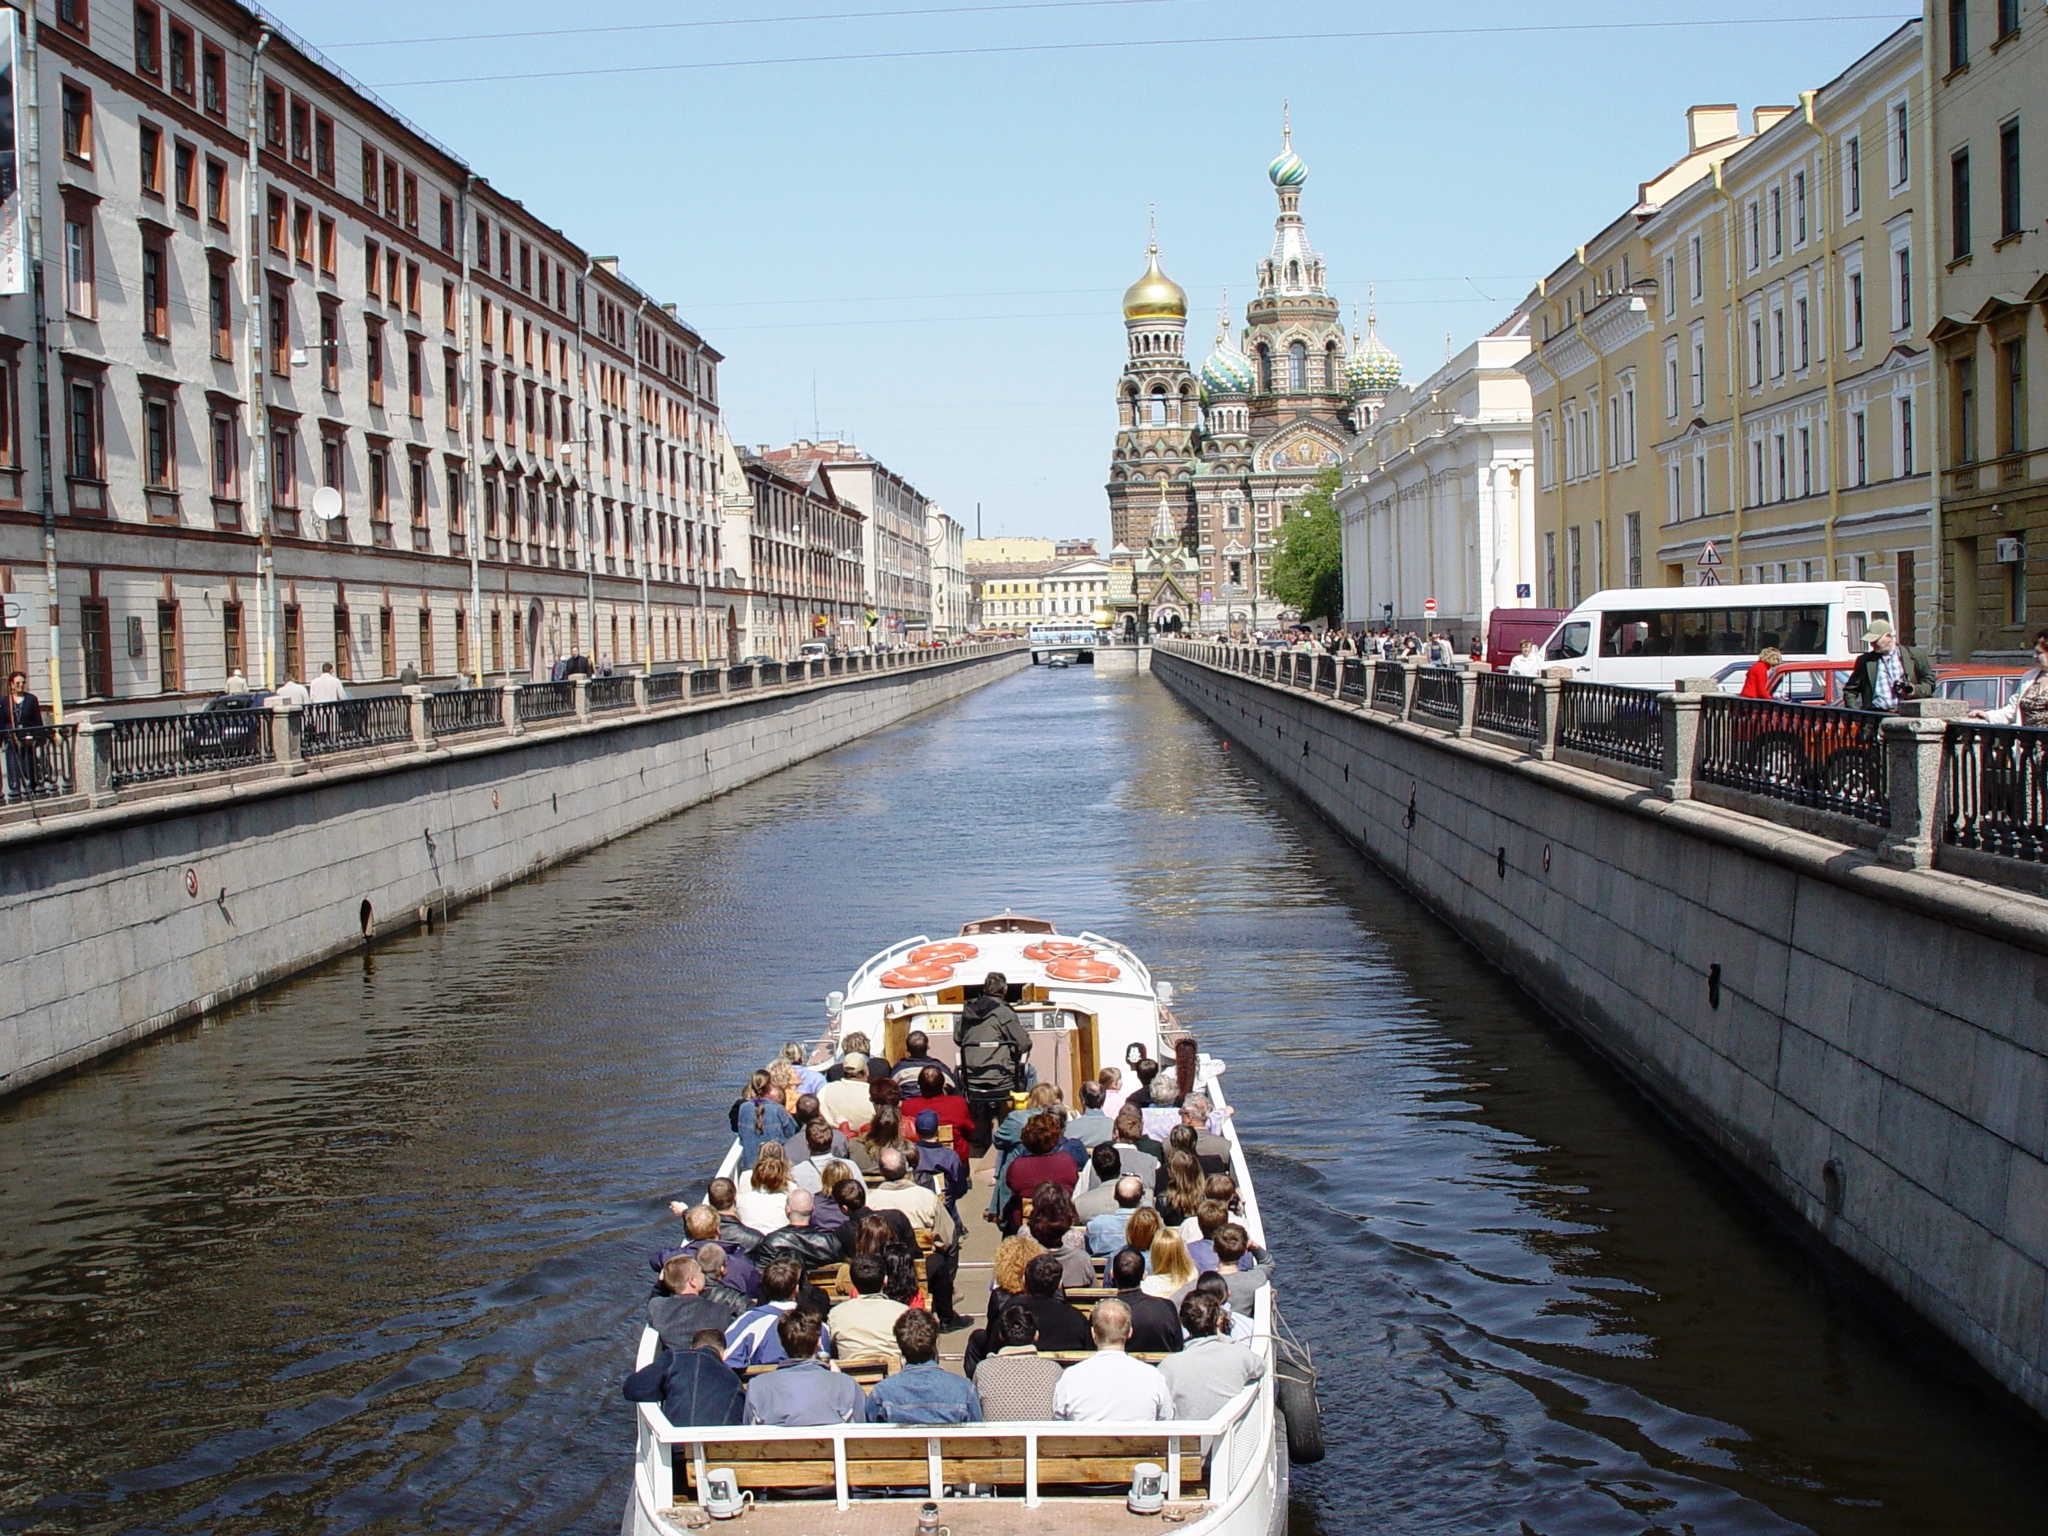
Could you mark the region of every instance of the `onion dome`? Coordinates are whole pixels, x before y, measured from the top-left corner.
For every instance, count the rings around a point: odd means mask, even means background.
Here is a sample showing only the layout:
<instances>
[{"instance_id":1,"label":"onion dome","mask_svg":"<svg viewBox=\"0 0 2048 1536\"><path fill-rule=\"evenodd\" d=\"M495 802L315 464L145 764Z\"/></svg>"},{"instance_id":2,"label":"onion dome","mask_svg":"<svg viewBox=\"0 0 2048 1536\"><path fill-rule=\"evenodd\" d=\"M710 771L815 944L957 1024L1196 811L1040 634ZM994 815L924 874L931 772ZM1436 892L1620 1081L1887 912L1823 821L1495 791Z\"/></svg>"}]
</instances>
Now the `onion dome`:
<instances>
[{"instance_id":1,"label":"onion dome","mask_svg":"<svg viewBox=\"0 0 2048 1536\"><path fill-rule=\"evenodd\" d=\"M1202 366L1200 376L1205 401L1220 398L1248 396L1252 393L1256 380L1256 375L1251 361L1232 344L1229 337L1226 296L1224 303L1226 314L1219 317L1219 327L1214 349Z\"/></svg>"},{"instance_id":2,"label":"onion dome","mask_svg":"<svg viewBox=\"0 0 2048 1536\"><path fill-rule=\"evenodd\" d=\"M1305 182L1307 175L1306 165L1293 150L1291 143L1291 122L1287 111L1283 107L1283 150L1269 165L1267 173L1272 184L1278 189L1298 188Z\"/></svg>"},{"instance_id":3,"label":"onion dome","mask_svg":"<svg viewBox=\"0 0 2048 1536\"><path fill-rule=\"evenodd\" d=\"M1123 314L1127 321L1165 318L1184 319L1187 312L1186 292L1161 271L1156 245L1148 252L1148 270L1126 290L1123 302Z\"/></svg>"},{"instance_id":4,"label":"onion dome","mask_svg":"<svg viewBox=\"0 0 2048 1536\"><path fill-rule=\"evenodd\" d=\"M1385 394L1399 387L1403 379L1399 357L1377 336L1375 316L1369 308L1365 333L1355 335L1354 347L1346 366L1347 379L1354 395Z\"/></svg>"}]
</instances>

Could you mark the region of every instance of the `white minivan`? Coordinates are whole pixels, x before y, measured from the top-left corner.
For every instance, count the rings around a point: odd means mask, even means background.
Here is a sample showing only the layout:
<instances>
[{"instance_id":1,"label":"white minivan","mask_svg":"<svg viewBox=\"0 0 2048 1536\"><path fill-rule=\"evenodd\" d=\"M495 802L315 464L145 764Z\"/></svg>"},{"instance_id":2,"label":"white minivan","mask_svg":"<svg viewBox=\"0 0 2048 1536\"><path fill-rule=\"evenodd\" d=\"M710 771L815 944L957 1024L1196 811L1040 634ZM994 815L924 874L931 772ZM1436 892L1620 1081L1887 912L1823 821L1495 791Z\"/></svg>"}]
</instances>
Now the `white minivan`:
<instances>
[{"instance_id":1,"label":"white minivan","mask_svg":"<svg viewBox=\"0 0 2048 1536\"><path fill-rule=\"evenodd\" d=\"M1891 602L1885 586L1860 582L1811 582L1743 585L1621 589L1598 592L1571 610L1551 634L1544 648L1548 667L1570 667L1573 680L1669 689L1682 678L1710 678L1732 663L1754 661L1765 646L1776 646L1788 661L1811 659L1852 660L1864 650L1863 634L1870 624L1891 619Z\"/></svg>"}]
</instances>

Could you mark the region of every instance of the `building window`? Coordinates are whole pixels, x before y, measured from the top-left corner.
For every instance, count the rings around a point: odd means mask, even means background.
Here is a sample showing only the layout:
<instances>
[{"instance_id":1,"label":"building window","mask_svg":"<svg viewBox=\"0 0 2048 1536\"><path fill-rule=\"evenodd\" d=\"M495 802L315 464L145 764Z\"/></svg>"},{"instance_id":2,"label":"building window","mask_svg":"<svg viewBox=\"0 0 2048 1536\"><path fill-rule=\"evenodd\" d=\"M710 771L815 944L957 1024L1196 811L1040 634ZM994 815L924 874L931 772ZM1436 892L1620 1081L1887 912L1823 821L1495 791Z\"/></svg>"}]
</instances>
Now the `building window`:
<instances>
[{"instance_id":1,"label":"building window","mask_svg":"<svg viewBox=\"0 0 2048 1536\"><path fill-rule=\"evenodd\" d=\"M239 435L235 416L227 410L215 410L210 417L211 482L213 495L216 499L230 501L239 500Z\"/></svg>"},{"instance_id":2,"label":"building window","mask_svg":"<svg viewBox=\"0 0 2048 1536\"><path fill-rule=\"evenodd\" d=\"M290 155L293 162L301 166L311 168L313 155L313 145L310 107L304 102L294 99L291 104L289 114Z\"/></svg>"},{"instance_id":3,"label":"building window","mask_svg":"<svg viewBox=\"0 0 2048 1536\"><path fill-rule=\"evenodd\" d=\"M1806 173L1802 170L1794 173L1791 179L1794 235L1795 244L1803 245L1808 238L1807 185Z\"/></svg>"},{"instance_id":4,"label":"building window","mask_svg":"<svg viewBox=\"0 0 2048 1536\"><path fill-rule=\"evenodd\" d=\"M226 271L216 268L209 272L208 285L210 330L212 355L215 359L226 360L232 356L232 318L229 276Z\"/></svg>"},{"instance_id":5,"label":"building window","mask_svg":"<svg viewBox=\"0 0 2048 1536\"><path fill-rule=\"evenodd\" d=\"M1801 497L1810 496L1814 493L1814 482L1811 433L1811 428L1803 426L1797 429L1799 492Z\"/></svg>"},{"instance_id":6,"label":"building window","mask_svg":"<svg viewBox=\"0 0 2048 1536\"><path fill-rule=\"evenodd\" d=\"M1567 529L1567 554L1569 587L1565 607L1576 607L1583 599L1582 566L1582 533L1579 525L1573 525Z\"/></svg>"},{"instance_id":7,"label":"building window","mask_svg":"<svg viewBox=\"0 0 2048 1536\"><path fill-rule=\"evenodd\" d=\"M1910 248L1902 246L1894 254L1894 298L1897 317L1896 331L1905 331L1911 328L1913 321L1912 292L1912 268Z\"/></svg>"},{"instance_id":8,"label":"building window","mask_svg":"<svg viewBox=\"0 0 2048 1536\"><path fill-rule=\"evenodd\" d=\"M407 344L407 378L408 414L415 418L422 418L424 414L424 367L422 343L416 338L409 338Z\"/></svg>"},{"instance_id":9,"label":"building window","mask_svg":"<svg viewBox=\"0 0 2048 1536\"><path fill-rule=\"evenodd\" d=\"M332 611L333 661L336 675L344 680L353 680L352 652L353 640L351 617L347 607L337 604Z\"/></svg>"},{"instance_id":10,"label":"building window","mask_svg":"<svg viewBox=\"0 0 2048 1536\"><path fill-rule=\"evenodd\" d=\"M290 374L290 310L288 296L282 289L272 287L268 293L267 321L269 370L275 377L288 378Z\"/></svg>"},{"instance_id":11,"label":"building window","mask_svg":"<svg viewBox=\"0 0 2048 1536\"><path fill-rule=\"evenodd\" d=\"M2001 454L2012 455L2025 452L2026 444L2025 343L2024 336L2017 336L1998 346L2000 395L1999 405Z\"/></svg>"},{"instance_id":12,"label":"building window","mask_svg":"<svg viewBox=\"0 0 2048 1536\"><path fill-rule=\"evenodd\" d=\"M1642 554L1641 513L1631 511L1624 516L1624 532L1625 586L1633 588L1642 586Z\"/></svg>"},{"instance_id":13,"label":"building window","mask_svg":"<svg viewBox=\"0 0 2048 1536\"><path fill-rule=\"evenodd\" d=\"M270 252L279 255L288 255L288 221L287 200L282 193L272 191L266 197L266 242Z\"/></svg>"},{"instance_id":14,"label":"building window","mask_svg":"<svg viewBox=\"0 0 2048 1536\"><path fill-rule=\"evenodd\" d=\"M1702 455L1694 459L1695 515L1703 517L1709 513L1708 496L1708 467L1706 458Z\"/></svg>"},{"instance_id":15,"label":"building window","mask_svg":"<svg viewBox=\"0 0 2048 1536\"><path fill-rule=\"evenodd\" d=\"M1915 460L1915 408L1911 397L1902 397L1898 404L1898 424L1900 471L1903 476L1910 476L1916 473Z\"/></svg>"},{"instance_id":16,"label":"building window","mask_svg":"<svg viewBox=\"0 0 2048 1536\"><path fill-rule=\"evenodd\" d=\"M1910 179L1910 144L1908 106L1904 100L1892 106L1892 132L1893 184L1894 190L1903 189Z\"/></svg>"},{"instance_id":17,"label":"building window","mask_svg":"<svg viewBox=\"0 0 2048 1536\"><path fill-rule=\"evenodd\" d=\"M315 176L324 183L334 185L336 175L334 122L324 113L315 112L314 116L313 145Z\"/></svg>"},{"instance_id":18,"label":"building window","mask_svg":"<svg viewBox=\"0 0 2048 1536\"><path fill-rule=\"evenodd\" d=\"M466 547L464 480L464 465L450 460L445 467L445 494L446 522L450 554L462 554ZM466 657L461 664L466 668Z\"/></svg>"},{"instance_id":19,"label":"building window","mask_svg":"<svg viewBox=\"0 0 2048 1536\"><path fill-rule=\"evenodd\" d=\"M1868 450L1867 415L1863 410L1851 412L1852 484L1859 487L1868 484Z\"/></svg>"},{"instance_id":20,"label":"building window","mask_svg":"<svg viewBox=\"0 0 2048 1536\"><path fill-rule=\"evenodd\" d=\"M221 606L223 655L223 677L244 671L243 605L238 601L224 601Z\"/></svg>"},{"instance_id":21,"label":"building window","mask_svg":"<svg viewBox=\"0 0 2048 1536\"><path fill-rule=\"evenodd\" d=\"M1847 216L1852 217L1860 213L1862 206L1860 135L1850 135L1843 144L1845 212Z\"/></svg>"},{"instance_id":22,"label":"building window","mask_svg":"<svg viewBox=\"0 0 2048 1536\"><path fill-rule=\"evenodd\" d=\"M390 518L389 453L383 447L373 447L368 454L368 488L373 540L382 546L390 543Z\"/></svg>"},{"instance_id":23,"label":"building window","mask_svg":"<svg viewBox=\"0 0 2048 1536\"><path fill-rule=\"evenodd\" d=\"M219 49L207 44L202 51L201 82L201 102L203 111L219 120L225 121L227 113L226 102L226 55Z\"/></svg>"},{"instance_id":24,"label":"building window","mask_svg":"<svg viewBox=\"0 0 2048 1536\"><path fill-rule=\"evenodd\" d=\"M318 267L323 276L333 279L337 274L337 249L338 245L336 221L331 217L322 214L318 220Z\"/></svg>"},{"instance_id":25,"label":"building window","mask_svg":"<svg viewBox=\"0 0 2048 1536\"><path fill-rule=\"evenodd\" d=\"M1951 260L1962 260L1972 253L1971 225L1971 200L1969 149L1955 151L1951 158L1950 212L1951 216Z\"/></svg>"},{"instance_id":26,"label":"building window","mask_svg":"<svg viewBox=\"0 0 2048 1536\"><path fill-rule=\"evenodd\" d=\"M273 427L270 440L271 461L270 465L271 499L273 507L292 511L298 507L296 429L289 425Z\"/></svg>"},{"instance_id":27,"label":"building window","mask_svg":"<svg viewBox=\"0 0 2048 1536\"><path fill-rule=\"evenodd\" d=\"M2019 0L1997 0L1997 41L2001 43L2012 36L2019 30L2021 5Z\"/></svg>"},{"instance_id":28,"label":"building window","mask_svg":"<svg viewBox=\"0 0 2048 1536\"><path fill-rule=\"evenodd\" d=\"M194 40L192 31L174 20L168 27L168 85L171 92L189 102L194 95L194 75L193 70Z\"/></svg>"},{"instance_id":29,"label":"building window","mask_svg":"<svg viewBox=\"0 0 2048 1536\"><path fill-rule=\"evenodd\" d=\"M1948 55L1948 66L1951 71L1967 67L1969 55L1968 45L1967 0L1948 0L1947 9Z\"/></svg>"},{"instance_id":30,"label":"building window","mask_svg":"<svg viewBox=\"0 0 2048 1536\"><path fill-rule=\"evenodd\" d=\"M439 246L445 252L453 253L455 238L455 209L453 201L444 195L439 201Z\"/></svg>"},{"instance_id":31,"label":"building window","mask_svg":"<svg viewBox=\"0 0 2048 1536\"><path fill-rule=\"evenodd\" d=\"M1999 132L2000 156L2000 238L2004 239L2019 234L2023 227L2020 127L2016 119L2001 125Z\"/></svg>"},{"instance_id":32,"label":"building window","mask_svg":"<svg viewBox=\"0 0 2048 1536\"><path fill-rule=\"evenodd\" d=\"M148 338L159 341L168 341L168 253L161 236L145 235L141 250L141 300L143 333Z\"/></svg>"},{"instance_id":33,"label":"building window","mask_svg":"<svg viewBox=\"0 0 2048 1536\"><path fill-rule=\"evenodd\" d=\"M314 257L314 216L311 208L303 203L293 205L293 258L297 264L311 268Z\"/></svg>"},{"instance_id":34,"label":"building window","mask_svg":"<svg viewBox=\"0 0 2048 1536\"><path fill-rule=\"evenodd\" d=\"M1803 371L1810 366L1810 319L1808 299L1802 295L1794 300L1794 342L1797 369Z\"/></svg>"},{"instance_id":35,"label":"building window","mask_svg":"<svg viewBox=\"0 0 2048 1536\"><path fill-rule=\"evenodd\" d=\"M382 323L371 319L366 325L365 368L369 405L381 409L384 402L384 340Z\"/></svg>"},{"instance_id":36,"label":"building window","mask_svg":"<svg viewBox=\"0 0 2048 1536\"><path fill-rule=\"evenodd\" d=\"M179 142L175 145L173 159L173 186L175 202L179 212L196 218L198 212L197 153L193 145Z\"/></svg>"},{"instance_id":37,"label":"building window","mask_svg":"<svg viewBox=\"0 0 2048 1536\"><path fill-rule=\"evenodd\" d=\"M1848 274L1848 330L1850 351L1859 350L1864 346L1865 332L1863 292L1863 277L1859 271Z\"/></svg>"},{"instance_id":38,"label":"building window","mask_svg":"<svg viewBox=\"0 0 2048 1536\"><path fill-rule=\"evenodd\" d=\"M1975 355L1965 355L1954 360L1952 373L1956 458L1957 464L1969 464L1976 461L1978 449Z\"/></svg>"},{"instance_id":39,"label":"building window","mask_svg":"<svg viewBox=\"0 0 2048 1536\"><path fill-rule=\"evenodd\" d=\"M263 132L266 145L281 157L286 151L285 107L285 92L280 86L266 85L263 94Z\"/></svg>"},{"instance_id":40,"label":"building window","mask_svg":"<svg viewBox=\"0 0 2048 1536\"><path fill-rule=\"evenodd\" d=\"M163 170L162 135L158 128L145 122L138 124L139 189L145 195L161 200L163 196Z\"/></svg>"},{"instance_id":41,"label":"building window","mask_svg":"<svg viewBox=\"0 0 2048 1536\"><path fill-rule=\"evenodd\" d=\"M99 389L97 381L74 377L67 382L68 472L71 479L93 482L105 480Z\"/></svg>"},{"instance_id":42,"label":"building window","mask_svg":"<svg viewBox=\"0 0 2048 1536\"><path fill-rule=\"evenodd\" d=\"M361 171L361 202L374 212L378 207L380 182L378 151L367 143L362 146Z\"/></svg>"},{"instance_id":43,"label":"building window","mask_svg":"<svg viewBox=\"0 0 2048 1536\"><path fill-rule=\"evenodd\" d=\"M91 95L85 88L66 82L60 88L62 147L65 157L90 165L93 155L93 128Z\"/></svg>"},{"instance_id":44,"label":"building window","mask_svg":"<svg viewBox=\"0 0 2048 1536\"><path fill-rule=\"evenodd\" d=\"M206 210L209 223L215 227L225 229L228 221L227 194L227 168L225 163L209 157L206 163Z\"/></svg>"},{"instance_id":45,"label":"building window","mask_svg":"<svg viewBox=\"0 0 2048 1536\"><path fill-rule=\"evenodd\" d=\"M155 395L146 395L143 402L144 438L144 479L146 488L168 492L176 490L176 453L174 409L171 400Z\"/></svg>"},{"instance_id":46,"label":"building window","mask_svg":"<svg viewBox=\"0 0 2048 1536\"><path fill-rule=\"evenodd\" d=\"M107 698L113 695L113 670L109 604L104 598L84 597L80 604L81 660L85 691L88 697Z\"/></svg>"},{"instance_id":47,"label":"building window","mask_svg":"<svg viewBox=\"0 0 2048 1536\"><path fill-rule=\"evenodd\" d=\"M411 526L414 532L414 548L425 549L428 543L429 497L429 482L428 463L424 454L416 453L409 456L407 493Z\"/></svg>"},{"instance_id":48,"label":"building window","mask_svg":"<svg viewBox=\"0 0 2048 1536\"><path fill-rule=\"evenodd\" d=\"M1774 185L1769 193L1770 250L1773 260L1781 258L1784 248L1784 216L1782 189Z\"/></svg>"}]
</instances>

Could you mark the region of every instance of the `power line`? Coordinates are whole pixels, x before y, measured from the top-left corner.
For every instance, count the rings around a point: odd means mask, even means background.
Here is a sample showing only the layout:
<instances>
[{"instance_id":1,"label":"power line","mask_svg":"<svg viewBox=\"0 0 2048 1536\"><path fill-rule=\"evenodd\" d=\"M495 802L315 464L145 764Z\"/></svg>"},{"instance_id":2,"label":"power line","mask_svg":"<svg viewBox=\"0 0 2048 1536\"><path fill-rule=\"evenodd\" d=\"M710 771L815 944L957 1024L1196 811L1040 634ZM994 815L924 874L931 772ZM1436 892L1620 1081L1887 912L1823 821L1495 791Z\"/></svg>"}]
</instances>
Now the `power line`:
<instances>
[{"instance_id":1,"label":"power line","mask_svg":"<svg viewBox=\"0 0 2048 1536\"><path fill-rule=\"evenodd\" d=\"M793 299L731 301L693 304L693 313L740 308L764 308L896 302L926 302L938 300L976 300L998 298L1054 296L1067 297L1121 294L1122 285L1046 290L998 290L967 292L840 296ZM1423 277L1374 277L1373 282L1382 287L1443 283L1515 282L1533 286L1535 274L1440 275ZM1330 287L1343 287L1343 283L1331 282Z\"/></svg>"},{"instance_id":2,"label":"power line","mask_svg":"<svg viewBox=\"0 0 2048 1536\"><path fill-rule=\"evenodd\" d=\"M321 44L322 51L431 44L515 40L571 36L590 36L853 20L911 18L1032 11L1105 8L1141 5L1186 4L1192 0L1024 0L1014 3L861 11L829 12L560 29L546 29L367 40Z\"/></svg>"},{"instance_id":3,"label":"power line","mask_svg":"<svg viewBox=\"0 0 2048 1536\"><path fill-rule=\"evenodd\" d=\"M1659 31L1742 26L1763 27L1872 21L1902 24L1911 19L1886 12L1823 16L1759 17L1593 23L1552 23L1494 26L1393 29L1115 41L1107 40L788 56L471 75L382 82L375 89L605 77L827 63L855 63L1144 49L1393 40Z\"/></svg>"}]
</instances>

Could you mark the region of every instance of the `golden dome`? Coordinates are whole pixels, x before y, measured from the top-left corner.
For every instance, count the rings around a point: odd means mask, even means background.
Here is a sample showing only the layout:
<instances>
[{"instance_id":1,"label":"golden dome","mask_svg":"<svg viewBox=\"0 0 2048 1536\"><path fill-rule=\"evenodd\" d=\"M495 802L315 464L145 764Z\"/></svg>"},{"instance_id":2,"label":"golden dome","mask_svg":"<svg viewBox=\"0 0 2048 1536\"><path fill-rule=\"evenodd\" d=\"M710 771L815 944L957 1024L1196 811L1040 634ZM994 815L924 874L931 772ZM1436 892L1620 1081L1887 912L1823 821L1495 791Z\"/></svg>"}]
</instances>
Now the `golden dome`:
<instances>
[{"instance_id":1,"label":"golden dome","mask_svg":"<svg viewBox=\"0 0 2048 1536\"><path fill-rule=\"evenodd\" d=\"M1149 252L1147 272L1127 289L1123 302L1123 314L1127 321L1163 318L1185 319L1187 312L1187 298L1184 290L1161 271L1156 247Z\"/></svg>"}]
</instances>

